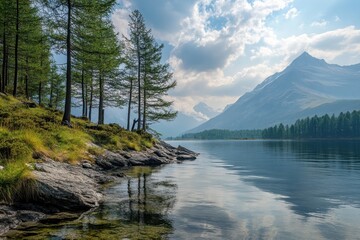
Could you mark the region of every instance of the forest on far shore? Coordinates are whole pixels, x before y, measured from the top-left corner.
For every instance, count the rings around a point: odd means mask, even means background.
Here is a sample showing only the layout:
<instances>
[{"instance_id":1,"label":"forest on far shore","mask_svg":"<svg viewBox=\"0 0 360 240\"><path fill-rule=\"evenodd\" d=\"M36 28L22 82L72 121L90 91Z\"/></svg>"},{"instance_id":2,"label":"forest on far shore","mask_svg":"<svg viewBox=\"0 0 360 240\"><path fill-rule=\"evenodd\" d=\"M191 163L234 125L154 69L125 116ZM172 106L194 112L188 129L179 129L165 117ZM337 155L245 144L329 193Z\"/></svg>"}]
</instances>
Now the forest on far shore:
<instances>
[{"instance_id":1,"label":"forest on far shore","mask_svg":"<svg viewBox=\"0 0 360 240\"><path fill-rule=\"evenodd\" d=\"M210 139L208 140L217 139L317 139L356 138L360 138L360 111L348 112L345 113L341 112L338 116L332 115L331 117L327 114L320 117L316 116L297 120L294 124L288 125L280 124L261 130L239 130L235 131L218 129L208 130L198 133L187 133L175 139Z\"/></svg>"}]
</instances>

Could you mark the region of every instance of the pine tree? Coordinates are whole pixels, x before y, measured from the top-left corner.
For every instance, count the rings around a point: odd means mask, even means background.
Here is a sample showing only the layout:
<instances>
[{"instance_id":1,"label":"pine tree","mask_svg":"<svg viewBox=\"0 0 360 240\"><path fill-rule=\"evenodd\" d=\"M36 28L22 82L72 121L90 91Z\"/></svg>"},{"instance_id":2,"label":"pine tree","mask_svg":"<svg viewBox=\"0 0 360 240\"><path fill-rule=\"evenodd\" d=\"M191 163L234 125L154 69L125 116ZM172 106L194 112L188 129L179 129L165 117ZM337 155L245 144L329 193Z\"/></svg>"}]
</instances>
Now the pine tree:
<instances>
[{"instance_id":1,"label":"pine tree","mask_svg":"<svg viewBox=\"0 0 360 240\"><path fill-rule=\"evenodd\" d=\"M120 46L109 16L116 1L112 0L101 1L95 0L87 1L86 11L79 11L75 20L77 26L74 30L74 48L75 52L74 59L78 74L74 74L74 78L78 78L76 82L80 83L80 89L83 108L83 116L87 115L87 85L90 85L91 107L92 109L94 98L98 98L98 105L99 109L98 116L98 124L104 124L104 108L114 102L118 103L115 96L120 95L113 93L117 91L105 91L115 85L111 82L117 81L118 75L118 68L120 64ZM98 85L95 92L94 84Z\"/></svg>"},{"instance_id":2,"label":"pine tree","mask_svg":"<svg viewBox=\"0 0 360 240\"><path fill-rule=\"evenodd\" d=\"M137 129L140 130L141 122L141 76L142 54L142 46L144 42L143 38L146 31L145 23L142 14L138 10L134 10L130 15L129 27L129 31L130 35L129 38L124 37L126 49L125 58L126 58L125 62L126 66L125 67L127 74L128 78L127 79L130 83L130 88L128 104L128 108L127 129L130 130L130 120L131 106L133 101L134 89L135 85L137 85L137 111L138 115L137 122Z\"/></svg>"},{"instance_id":3,"label":"pine tree","mask_svg":"<svg viewBox=\"0 0 360 240\"><path fill-rule=\"evenodd\" d=\"M128 82L129 91L127 129L130 129L130 116L133 102L137 104L137 130L141 130L146 131L148 123L156 122L162 119L167 120L173 119L176 115L176 112L171 110L172 102L164 99L168 90L175 87L176 82L172 80L172 73L170 73L168 64L161 64L161 58L163 45L157 44L152 35L150 30L146 28L144 20L140 12L136 9L130 16L129 29L130 27L130 34L129 38L124 37L125 53L124 57L125 61L125 75ZM137 100L133 98L134 94L137 94Z\"/></svg>"},{"instance_id":4,"label":"pine tree","mask_svg":"<svg viewBox=\"0 0 360 240\"><path fill-rule=\"evenodd\" d=\"M60 51L66 49L66 92L64 112L62 122L63 125L71 126L71 100L72 78L72 40L73 20L74 16L73 12L82 7L82 2L73 0L42 0L43 5L46 9L46 16L49 21L49 23L54 30L53 34L54 33L53 37L57 44L57 47Z\"/></svg>"},{"instance_id":5,"label":"pine tree","mask_svg":"<svg viewBox=\"0 0 360 240\"><path fill-rule=\"evenodd\" d=\"M49 68L49 60L50 50L46 42L46 38L43 31L41 21L38 15L38 11L31 1L16 1L2 0L0 3L2 24L0 28L2 33L2 65L0 90L3 92L11 90L13 95L16 96L19 94L24 95L28 98L34 96L29 92L30 85L35 83L39 78L47 81L42 77L47 75L47 71ZM41 42L40 39L45 39L45 42ZM40 59L44 65L41 67Z\"/></svg>"},{"instance_id":6,"label":"pine tree","mask_svg":"<svg viewBox=\"0 0 360 240\"><path fill-rule=\"evenodd\" d=\"M161 63L163 45L158 45L152 36L150 31L147 31L145 37L145 44L144 63L143 67L144 71L143 78L143 115L142 130L146 131L149 123L153 123L162 120L170 120L176 117L177 112L171 109L172 102L164 99L168 91L176 86L176 82L172 80L172 74L169 69L169 65Z\"/></svg>"}]
</instances>

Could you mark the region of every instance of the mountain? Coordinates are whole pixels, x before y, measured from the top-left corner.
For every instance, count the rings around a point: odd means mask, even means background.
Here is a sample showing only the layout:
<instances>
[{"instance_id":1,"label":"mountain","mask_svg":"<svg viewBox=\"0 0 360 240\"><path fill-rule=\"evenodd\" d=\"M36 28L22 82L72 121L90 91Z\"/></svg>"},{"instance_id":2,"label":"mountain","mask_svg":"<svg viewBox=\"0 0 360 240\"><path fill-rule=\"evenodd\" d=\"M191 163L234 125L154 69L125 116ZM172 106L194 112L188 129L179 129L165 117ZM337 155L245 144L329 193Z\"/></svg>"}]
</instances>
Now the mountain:
<instances>
[{"instance_id":1,"label":"mountain","mask_svg":"<svg viewBox=\"0 0 360 240\"><path fill-rule=\"evenodd\" d=\"M187 131L196 127L205 122L205 120L196 118L192 116L190 116L179 111L177 116L174 120L170 121L161 121L152 125L151 124L151 128L162 134L162 138L174 137L178 136Z\"/></svg>"},{"instance_id":2,"label":"mountain","mask_svg":"<svg viewBox=\"0 0 360 240\"><path fill-rule=\"evenodd\" d=\"M233 105L234 104L229 104L225 106L223 110L223 113L225 111Z\"/></svg>"},{"instance_id":3,"label":"mountain","mask_svg":"<svg viewBox=\"0 0 360 240\"><path fill-rule=\"evenodd\" d=\"M316 114L321 115L326 113L337 114L343 111L360 110L360 64L349 66L341 66L334 64L328 64L322 59L317 59L305 52L294 60L286 69L267 78L252 91L244 95L222 113L188 132L198 132L210 129L228 129L232 130L251 129L261 129L281 123L292 123L297 119L315 115Z\"/></svg>"},{"instance_id":4,"label":"mountain","mask_svg":"<svg viewBox=\"0 0 360 240\"><path fill-rule=\"evenodd\" d=\"M161 121L152 125L151 128L162 134L162 138L175 137L179 136L187 131L196 127L203 123L207 120L213 118L221 112L215 110L203 102L200 102L194 106L193 109L196 113L196 116L186 114L179 111L177 116L174 120L170 121Z\"/></svg>"},{"instance_id":5,"label":"mountain","mask_svg":"<svg viewBox=\"0 0 360 240\"><path fill-rule=\"evenodd\" d=\"M215 110L209 106L205 103L203 102L201 102L199 103L193 107L194 111L195 111L202 114L203 115L208 119L212 118L219 114L220 112Z\"/></svg>"}]
</instances>

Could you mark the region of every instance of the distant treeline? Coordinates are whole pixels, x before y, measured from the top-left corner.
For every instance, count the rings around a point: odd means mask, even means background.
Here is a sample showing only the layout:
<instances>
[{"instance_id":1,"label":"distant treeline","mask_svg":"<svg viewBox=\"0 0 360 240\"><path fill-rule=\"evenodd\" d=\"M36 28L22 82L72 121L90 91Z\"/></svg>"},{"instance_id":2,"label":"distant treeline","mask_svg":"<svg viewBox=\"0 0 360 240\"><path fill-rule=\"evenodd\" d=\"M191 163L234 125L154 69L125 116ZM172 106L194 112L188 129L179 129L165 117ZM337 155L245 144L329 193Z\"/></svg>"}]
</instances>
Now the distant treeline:
<instances>
[{"instance_id":1,"label":"distant treeline","mask_svg":"<svg viewBox=\"0 0 360 240\"><path fill-rule=\"evenodd\" d=\"M263 130L262 137L266 139L284 139L307 138L356 138L360 137L360 111L354 111L352 112L340 113L339 116L332 115L331 117L327 114L321 117L315 116L311 118L307 118L295 121L295 124L290 125L286 125L280 124Z\"/></svg>"},{"instance_id":2,"label":"distant treeline","mask_svg":"<svg viewBox=\"0 0 360 240\"><path fill-rule=\"evenodd\" d=\"M191 133L185 134L180 137L180 139L200 139L198 140L205 139L213 140L218 139L257 139L262 138L262 130L240 130L234 131L228 130L215 129L211 130L207 130L199 133Z\"/></svg>"},{"instance_id":3,"label":"distant treeline","mask_svg":"<svg viewBox=\"0 0 360 240\"><path fill-rule=\"evenodd\" d=\"M360 111L354 111L352 112L340 113L337 117L333 114L331 117L327 114L323 116L319 117L316 114L314 117L297 120L295 124L289 125L280 124L263 130L239 130L235 131L218 129L208 130L198 133L193 133L185 134L176 139L197 139L202 140L207 139L211 140L218 139L300 139L323 138L360 138Z\"/></svg>"}]
</instances>

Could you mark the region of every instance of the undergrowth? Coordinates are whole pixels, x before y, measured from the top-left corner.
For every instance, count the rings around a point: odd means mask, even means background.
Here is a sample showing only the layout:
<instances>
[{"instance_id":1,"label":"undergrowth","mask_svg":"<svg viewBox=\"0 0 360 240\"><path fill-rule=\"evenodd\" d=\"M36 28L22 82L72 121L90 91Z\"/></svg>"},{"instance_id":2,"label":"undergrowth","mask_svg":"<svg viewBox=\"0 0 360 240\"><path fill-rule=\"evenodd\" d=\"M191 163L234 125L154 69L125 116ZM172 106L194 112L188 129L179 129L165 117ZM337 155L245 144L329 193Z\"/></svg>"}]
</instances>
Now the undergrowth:
<instances>
[{"instance_id":1,"label":"undergrowth","mask_svg":"<svg viewBox=\"0 0 360 240\"><path fill-rule=\"evenodd\" d=\"M92 124L85 120L78 118L72 118L72 128L61 125L62 116L61 112L34 105L25 100L22 101L0 93L0 201L11 202L14 197L25 198L29 198L33 193L33 178L31 174L31 164L40 159L46 157L59 161L75 164L84 159L91 160L93 156L103 154L106 149L114 151L123 150L132 150L139 151L153 146L154 140L150 134L141 134L127 131L116 124L103 125L99 125ZM90 143L95 143L98 147Z\"/></svg>"}]
</instances>

